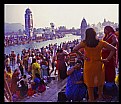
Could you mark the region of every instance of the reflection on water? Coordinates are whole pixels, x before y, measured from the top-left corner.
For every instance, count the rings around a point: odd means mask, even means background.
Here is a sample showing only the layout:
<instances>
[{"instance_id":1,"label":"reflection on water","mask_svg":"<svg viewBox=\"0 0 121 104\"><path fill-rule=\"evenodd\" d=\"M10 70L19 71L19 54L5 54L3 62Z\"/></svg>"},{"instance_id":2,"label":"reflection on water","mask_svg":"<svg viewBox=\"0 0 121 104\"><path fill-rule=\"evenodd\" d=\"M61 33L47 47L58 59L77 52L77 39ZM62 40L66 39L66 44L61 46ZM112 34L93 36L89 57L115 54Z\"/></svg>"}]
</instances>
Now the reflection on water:
<instances>
[{"instance_id":1,"label":"reflection on water","mask_svg":"<svg viewBox=\"0 0 121 104\"><path fill-rule=\"evenodd\" d=\"M35 42L23 45L18 45L6 47L4 49L4 53L6 54L10 54L10 53L13 49L17 55L17 53L21 54L22 49L25 49L32 48L30 49L35 48L39 48L47 46L50 44L56 44L54 43L61 44L59 43L64 42L73 41L75 39L80 39L80 36L76 36L71 34L65 34L67 35L63 38L51 40L45 41L39 43Z\"/></svg>"}]
</instances>

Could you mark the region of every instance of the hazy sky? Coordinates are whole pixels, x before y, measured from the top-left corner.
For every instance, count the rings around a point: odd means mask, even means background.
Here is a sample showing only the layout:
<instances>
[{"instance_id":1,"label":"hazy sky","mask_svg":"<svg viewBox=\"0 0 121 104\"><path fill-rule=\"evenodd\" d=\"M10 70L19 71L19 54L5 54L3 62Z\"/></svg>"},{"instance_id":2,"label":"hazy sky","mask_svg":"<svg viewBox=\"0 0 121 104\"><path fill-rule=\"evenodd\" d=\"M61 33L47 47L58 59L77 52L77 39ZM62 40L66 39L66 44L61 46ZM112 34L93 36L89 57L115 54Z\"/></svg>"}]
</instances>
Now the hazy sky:
<instances>
[{"instance_id":1,"label":"hazy sky","mask_svg":"<svg viewBox=\"0 0 121 104\"><path fill-rule=\"evenodd\" d=\"M101 22L101 24L104 20L104 18L112 22L119 23L119 4L5 4L4 7L4 22L7 23L21 23L24 25L25 19L24 21L25 10L29 7L32 12L33 16L33 19L34 27L38 28L50 27L50 23L53 22L55 25L55 27L64 26L65 26L68 28L73 28L71 27L79 28L81 24L83 17L86 19L87 23L92 24L96 24L99 22Z\"/></svg>"}]
</instances>

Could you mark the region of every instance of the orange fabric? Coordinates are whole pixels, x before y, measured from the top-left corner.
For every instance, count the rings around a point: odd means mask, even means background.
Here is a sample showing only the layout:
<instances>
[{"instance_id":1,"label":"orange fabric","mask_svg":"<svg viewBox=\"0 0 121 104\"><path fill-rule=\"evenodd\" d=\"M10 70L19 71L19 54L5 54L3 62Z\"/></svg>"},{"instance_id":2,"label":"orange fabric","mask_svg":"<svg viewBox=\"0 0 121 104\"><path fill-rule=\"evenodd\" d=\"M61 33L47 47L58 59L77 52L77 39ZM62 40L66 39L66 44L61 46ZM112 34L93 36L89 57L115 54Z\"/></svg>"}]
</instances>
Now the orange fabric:
<instances>
[{"instance_id":1,"label":"orange fabric","mask_svg":"<svg viewBox=\"0 0 121 104\"><path fill-rule=\"evenodd\" d=\"M29 88L27 94L28 96L32 96L35 92L35 91L31 89L33 88Z\"/></svg>"},{"instance_id":2,"label":"orange fabric","mask_svg":"<svg viewBox=\"0 0 121 104\"><path fill-rule=\"evenodd\" d=\"M96 86L103 85L105 80L105 72L104 65L101 60L102 58L102 48L107 46L108 43L104 41L101 40L95 48L87 47L85 43L83 42L80 43L80 45L84 47L85 51L85 56L90 59L88 61L84 60L84 82L88 87L92 87Z\"/></svg>"}]
</instances>

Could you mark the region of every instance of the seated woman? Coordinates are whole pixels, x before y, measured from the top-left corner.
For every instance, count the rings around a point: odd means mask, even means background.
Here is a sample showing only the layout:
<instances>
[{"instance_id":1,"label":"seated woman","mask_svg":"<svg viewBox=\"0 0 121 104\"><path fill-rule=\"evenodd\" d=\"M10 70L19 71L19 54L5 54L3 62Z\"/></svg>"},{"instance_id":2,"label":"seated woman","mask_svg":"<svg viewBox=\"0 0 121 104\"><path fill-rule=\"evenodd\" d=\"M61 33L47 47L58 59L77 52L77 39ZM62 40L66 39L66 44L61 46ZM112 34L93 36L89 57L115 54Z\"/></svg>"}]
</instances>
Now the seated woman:
<instances>
[{"instance_id":1,"label":"seated woman","mask_svg":"<svg viewBox=\"0 0 121 104\"><path fill-rule=\"evenodd\" d=\"M66 92L65 93L68 100L68 101L72 101L70 100L75 101L80 101L84 98L86 97L86 93L87 89L84 83L83 82L83 69L81 68L82 66L80 61L77 61L76 65L75 63L75 66L70 67L67 71L67 75L68 75L67 79Z\"/></svg>"},{"instance_id":2,"label":"seated woman","mask_svg":"<svg viewBox=\"0 0 121 104\"><path fill-rule=\"evenodd\" d=\"M20 79L19 78L19 74L20 74L18 69L15 69L13 75L12 74L11 87L10 89L13 96L16 92L17 90L17 83Z\"/></svg>"},{"instance_id":3,"label":"seated woman","mask_svg":"<svg viewBox=\"0 0 121 104\"><path fill-rule=\"evenodd\" d=\"M24 82L24 80L22 80L21 79L20 84L22 86L18 87L18 89L20 92L20 97L23 98L27 95L28 87Z\"/></svg>"},{"instance_id":4,"label":"seated woman","mask_svg":"<svg viewBox=\"0 0 121 104\"><path fill-rule=\"evenodd\" d=\"M38 95L39 91L38 89L40 84L40 75L37 73L35 73L35 77L32 83L30 84L32 84L32 88L35 92L36 94L34 95Z\"/></svg>"},{"instance_id":5,"label":"seated woman","mask_svg":"<svg viewBox=\"0 0 121 104\"><path fill-rule=\"evenodd\" d=\"M12 68L11 70L10 66L7 68L6 77L8 84L8 86L11 87L12 75L13 75Z\"/></svg>"}]
</instances>

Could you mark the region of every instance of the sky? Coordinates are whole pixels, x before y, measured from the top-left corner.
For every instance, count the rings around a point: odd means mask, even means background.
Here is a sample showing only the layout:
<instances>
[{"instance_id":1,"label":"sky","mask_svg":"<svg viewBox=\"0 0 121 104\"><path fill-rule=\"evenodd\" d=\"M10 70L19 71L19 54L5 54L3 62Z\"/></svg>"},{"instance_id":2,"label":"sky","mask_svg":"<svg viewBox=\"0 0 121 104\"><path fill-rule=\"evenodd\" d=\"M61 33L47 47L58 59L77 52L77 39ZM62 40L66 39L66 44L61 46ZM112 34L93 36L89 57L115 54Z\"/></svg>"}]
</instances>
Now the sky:
<instances>
[{"instance_id":1,"label":"sky","mask_svg":"<svg viewBox=\"0 0 121 104\"><path fill-rule=\"evenodd\" d=\"M64 26L65 26L68 28L72 28L72 27L76 28L80 28L82 19L85 18L87 22L87 24L96 24L100 22L102 23L104 21L104 17L107 21L115 22L113 23L119 23L119 4L4 4L4 23L22 23L24 26L25 22L24 15L25 15L25 11L28 7L32 12L33 18L33 27L37 28L41 28L50 27L50 24L51 22L55 24L55 27Z\"/></svg>"}]
</instances>

